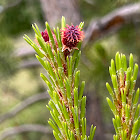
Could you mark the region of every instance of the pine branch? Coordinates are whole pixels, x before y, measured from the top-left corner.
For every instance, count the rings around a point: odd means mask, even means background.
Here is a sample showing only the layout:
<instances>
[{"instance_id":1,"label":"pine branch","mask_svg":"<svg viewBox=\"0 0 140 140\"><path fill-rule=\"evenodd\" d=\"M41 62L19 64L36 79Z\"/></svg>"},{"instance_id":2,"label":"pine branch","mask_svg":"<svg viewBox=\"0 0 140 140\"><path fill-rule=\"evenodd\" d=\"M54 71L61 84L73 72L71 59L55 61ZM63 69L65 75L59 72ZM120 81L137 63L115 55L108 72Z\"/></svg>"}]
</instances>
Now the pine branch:
<instances>
[{"instance_id":1,"label":"pine branch","mask_svg":"<svg viewBox=\"0 0 140 140\"><path fill-rule=\"evenodd\" d=\"M134 66L133 61L133 56L134 55L130 54L129 64L128 68L127 65L126 56L123 54L116 53L115 62L112 58L111 63L111 67L110 65L109 70L113 86L113 90L111 87L107 82L106 85L106 86L112 98L112 102L108 97L107 100L109 106L114 115L113 122L114 127L116 132L116 135L113 136L114 140L119 140L117 139L126 140L136 140L140 126L140 115L139 117L140 105L138 104L139 96L139 87L135 92L135 86L137 78L138 72L138 66L136 63Z\"/></svg>"},{"instance_id":2,"label":"pine branch","mask_svg":"<svg viewBox=\"0 0 140 140\"><path fill-rule=\"evenodd\" d=\"M41 32L36 24L32 25L32 27L35 33L36 42L32 41L27 35L23 36L27 43L31 45L37 53L36 57L41 64L48 73L48 77L46 77L41 73L42 78L48 86L48 92L51 98L47 106L53 119L50 118L48 122L53 129L53 133L56 140L92 140L95 133L96 127L91 126L90 133L89 137L86 134L86 120L85 116L86 110L86 98L83 94L85 84L84 80L80 85L79 79L80 81L80 71L77 69L80 58L81 53L80 49L81 47L81 43L83 40L84 34L82 30L84 23L82 22L78 26L70 25L66 25L65 17L62 17L61 28L57 27L52 30L46 21L46 29Z\"/></svg>"}]
</instances>

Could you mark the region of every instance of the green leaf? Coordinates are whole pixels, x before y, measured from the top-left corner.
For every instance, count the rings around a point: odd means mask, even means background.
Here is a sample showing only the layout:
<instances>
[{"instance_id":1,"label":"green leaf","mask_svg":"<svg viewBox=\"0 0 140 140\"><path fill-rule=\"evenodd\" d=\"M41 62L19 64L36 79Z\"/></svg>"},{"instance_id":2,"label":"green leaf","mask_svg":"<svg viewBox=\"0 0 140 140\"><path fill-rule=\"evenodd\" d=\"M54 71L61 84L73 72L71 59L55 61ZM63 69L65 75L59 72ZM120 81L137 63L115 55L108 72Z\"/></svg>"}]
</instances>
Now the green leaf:
<instances>
[{"instance_id":1,"label":"green leaf","mask_svg":"<svg viewBox=\"0 0 140 140\"><path fill-rule=\"evenodd\" d=\"M57 51L58 57L58 67L63 69L61 57L59 51Z\"/></svg>"},{"instance_id":2,"label":"green leaf","mask_svg":"<svg viewBox=\"0 0 140 140\"><path fill-rule=\"evenodd\" d=\"M110 77L112 77L112 70L110 66L109 69Z\"/></svg>"},{"instance_id":3,"label":"green leaf","mask_svg":"<svg viewBox=\"0 0 140 140\"><path fill-rule=\"evenodd\" d=\"M85 117L86 107L85 109L86 105L86 96L83 96L81 103L81 110L80 119L84 118Z\"/></svg>"},{"instance_id":4,"label":"green leaf","mask_svg":"<svg viewBox=\"0 0 140 140\"><path fill-rule=\"evenodd\" d=\"M124 93L122 89L121 91L121 95L122 101L122 105L125 106L126 102L126 91L124 88Z\"/></svg>"},{"instance_id":5,"label":"green leaf","mask_svg":"<svg viewBox=\"0 0 140 140\"><path fill-rule=\"evenodd\" d=\"M48 71L48 76L51 82L50 82L55 88L56 86L56 84L53 78L49 73ZM47 66L47 63L46 64Z\"/></svg>"},{"instance_id":6,"label":"green leaf","mask_svg":"<svg viewBox=\"0 0 140 140\"><path fill-rule=\"evenodd\" d=\"M68 77L70 74L70 61L68 55L66 59L67 63L67 65ZM71 82L70 81L70 83L71 83Z\"/></svg>"},{"instance_id":7,"label":"green leaf","mask_svg":"<svg viewBox=\"0 0 140 140\"><path fill-rule=\"evenodd\" d=\"M130 99L134 92L134 90L133 90L135 86L136 80L135 81L133 77L131 77L130 83L129 96L128 98Z\"/></svg>"},{"instance_id":8,"label":"green leaf","mask_svg":"<svg viewBox=\"0 0 140 140\"><path fill-rule=\"evenodd\" d=\"M72 106L73 102L72 104L72 99L71 94L70 85L68 79L65 80L64 78L64 83L66 87L66 91L69 105Z\"/></svg>"},{"instance_id":9,"label":"green leaf","mask_svg":"<svg viewBox=\"0 0 140 140\"><path fill-rule=\"evenodd\" d=\"M120 59L120 55L119 52L117 52L115 58L116 65L116 69L118 72L120 68L119 63Z\"/></svg>"},{"instance_id":10,"label":"green leaf","mask_svg":"<svg viewBox=\"0 0 140 140\"><path fill-rule=\"evenodd\" d=\"M67 122L68 126L70 126L71 122L70 123L70 118L65 105L63 101L63 109L65 118Z\"/></svg>"},{"instance_id":11,"label":"green leaf","mask_svg":"<svg viewBox=\"0 0 140 140\"><path fill-rule=\"evenodd\" d=\"M78 90L79 81L80 77L80 71L77 71L75 75L74 88L75 86Z\"/></svg>"},{"instance_id":12,"label":"green leaf","mask_svg":"<svg viewBox=\"0 0 140 140\"><path fill-rule=\"evenodd\" d=\"M133 56L131 52L129 60L129 66L131 69L132 71L133 69Z\"/></svg>"},{"instance_id":13,"label":"green leaf","mask_svg":"<svg viewBox=\"0 0 140 140\"><path fill-rule=\"evenodd\" d=\"M50 104L48 105L52 108L52 112L54 110L57 116L60 116L60 112L59 114L57 107L56 109L56 106L52 100L50 100L48 104Z\"/></svg>"},{"instance_id":14,"label":"green leaf","mask_svg":"<svg viewBox=\"0 0 140 140\"><path fill-rule=\"evenodd\" d=\"M84 24L84 22L81 22L79 25L79 29L80 27L82 31Z\"/></svg>"},{"instance_id":15,"label":"green leaf","mask_svg":"<svg viewBox=\"0 0 140 140\"><path fill-rule=\"evenodd\" d=\"M78 89L76 88L74 88L74 107L78 107Z\"/></svg>"},{"instance_id":16,"label":"green leaf","mask_svg":"<svg viewBox=\"0 0 140 140\"><path fill-rule=\"evenodd\" d=\"M23 37L28 44L31 45L33 44L33 41L25 34Z\"/></svg>"},{"instance_id":17,"label":"green leaf","mask_svg":"<svg viewBox=\"0 0 140 140\"><path fill-rule=\"evenodd\" d=\"M50 82L48 81L46 81L47 86L48 86L50 91L53 93L53 88Z\"/></svg>"},{"instance_id":18,"label":"green leaf","mask_svg":"<svg viewBox=\"0 0 140 140\"><path fill-rule=\"evenodd\" d=\"M82 124L82 140L84 140L86 133L86 118L82 118L81 120Z\"/></svg>"},{"instance_id":19,"label":"green leaf","mask_svg":"<svg viewBox=\"0 0 140 140\"><path fill-rule=\"evenodd\" d=\"M74 49L73 58L73 63L74 63L78 56L79 51L81 49L81 46L82 42L79 42L77 46L77 47L79 50L75 50Z\"/></svg>"},{"instance_id":20,"label":"green leaf","mask_svg":"<svg viewBox=\"0 0 140 140\"><path fill-rule=\"evenodd\" d=\"M117 97L119 92L118 90L118 86L117 79L116 75L112 75L112 81L114 89L114 91L115 93Z\"/></svg>"},{"instance_id":21,"label":"green leaf","mask_svg":"<svg viewBox=\"0 0 140 140\"><path fill-rule=\"evenodd\" d=\"M117 128L117 124L115 119L114 118L112 119L115 130L117 134L119 133Z\"/></svg>"},{"instance_id":22,"label":"green leaf","mask_svg":"<svg viewBox=\"0 0 140 140\"><path fill-rule=\"evenodd\" d=\"M81 87L80 88L78 100L81 101L83 94L85 86L85 81L82 81Z\"/></svg>"},{"instance_id":23,"label":"green leaf","mask_svg":"<svg viewBox=\"0 0 140 140\"><path fill-rule=\"evenodd\" d=\"M52 76L54 80L56 80L56 76L55 73L54 73L52 68L49 62L47 60L47 63L46 63L48 67L48 71L51 76Z\"/></svg>"},{"instance_id":24,"label":"green leaf","mask_svg":"<svg viewBox=\"0 0 140 140\"><path fill-rule=\"evenodd\" d=\"M136 110L134 118L134 120L135 122L138 118L140 110L140 104L139 104Z\"/></svg>"},{"instance_id":25,"label":"green leaf","mask_svg":"<svg viewBox=\"0 0 140 140\"><path fill-rule=\"evenodd\" d=\"M37 35L41 37L42 36L37 25L36 24L32 24L32 27L34 31L36 34Z\"/></svg>"},{"instance_id":26,"label":"green leaf","mask_svg":"<svg viewBox=\"0 0 140 140\"><path fill-rule=\"evenodd\" d=\"M57 115L57 117L56 117L54 112L52 111L50 111L50 113L53 118L55 122L58 126L60 129L61 130L63 130L61 123Z\"/></svg>"},{"instance_id":27,"label":"green leaf","mask_svg":"<svg viewBox=\"0 0 140 140\"><path fill-rule=\"evenodd\" d=\"M66 24L65 17L63 15L61 21L61 26L62 30L65 28Z\"/></svg>"},{"instance_id":28,"label":"green leaf","mask_svg":"<svg viewBox=\"0 0 140 140\"><path fill-rule=\"evenodd\" d=\"M138 79L137 78L139 68L137 64L136 65L135 63L133 76L134 80Z\"/></svg>"},{"instance_id":29,"label":"green leaf","mask_svg":"<svg viewBox=\"0 0 140 140\"><path fill-rule=\"evenodd\" d=\"M93 125L91 125L90 133L89 140L93 140L95 134L96 126L93 128Z\"/></svg>"},{"instance_id":30,"label":"green leaf","mask_svg":"<svg viewBox=\"0 0 140 140\"><path fill-rule=\"evenodd\" d=\"M123 53L122 58L122 63L124 71L127 71L127 64L126 57Z\"/></svg>"},{"instance_id":31,"label":"green leaf","mask_svg":"<svg viewBox=\"0 0 140 140\"><path fill-rule=\"evenodd\" d=\"M39 56L35 54L36 57L43 67L48 71L48 67L47 66L45 62L44 64L44 60L42 60Z\"/></svg>"},{"instance_id":32,"label":"green leaf","mask_svg":"<svg viewBox=\"0 0 140 140\"><path fill-rule=\"evenodd\" d=\"M52 85L52 87L51 85L52 89L55 87L54 84L53 85L50 81L44 74L40 73L40 77L45 81L46 84L50 83L48 84ZM47 83L47 82L48 82L49 83ZM52 91L53 91L53 90L52 90Z\"/></svg>"},{"instance_id":33,"label":"green leaf","mask_svg":"<svg viewBox=\"0 0 140 140\"><path fill-rule=\"evenodd\" d=\"M79 62L81 54L81 51L79 51L77 58L76 60L75 58L74 70L77 69Z\"/></svg>"},{"instance_id":34,"label":"green leaf","mask_svg":"<svg viewBox=\"0 0 140 140\"><path fill-rule=\"evenodd\" d=\"M58 133L53 130L53 134L56 140L62 140L62 136L61 138Z\"/></svg>"},{"instance_id":35,"label":"green leaf","mask_svg":"<svg viewBox=\"0 0 140 140\"><path fill-rule=\"evenodd\" d=\"M63 122L62 124L65 131L65 135L67 136L64 138L69 140L70 139L68 131L68 127L66 122Z\"/></svg>"},{"instance_id":36,"label":"green leaf","mask_svg":"<svg viewBox=\"0 0 140 140\"><path fill-rule=\"evenodd\" d=\"M70 60L69 63L70 61L69 65L68 76L71 84L72 76L72 71L73 73L72 68L73 64L72 63L72 56L70 56Z\"/></svg>"},{"instance_id":37,"label":"green leaf","mask_svg":"<svg viewBox=\"0 0 140 140\"><path fill-rule=\"evenodd\" d=\"M59 39L58 43L59 41L58 46L60 50L60 53L62 51L62 47L61 36L59 27L57 27L58 41Z\"/></svg>"},{"instance_id":38,"label":"green leaf","mask_svg":"<svg viewBox=\"0 0 140 140\"><path fill-rule=\"evenodd\" d=\"M126 93L128 93L130 86L131 74L131 68L128 68L126 73L126 77L125 88Z\"/></svg>"},{"instance_id":39,"label":"green leaf","mask_svg":"<svg viewBox=\"0 0 140 140\"><path fill-rule=\"evenodd\" d=\"M48 94L50 95L51 99L54 99L53 94L54 93L49 90L47 90ZM47 108L48 108L48 107L47 106Z\"/></svg>"},{"instance_id":40,"label":"green leaf","mask_svg":"<svg viewBox=\"0 0 140 140\"><path fill-rule=\"evenodd\" d=\"M42 73L40 73L40 77L46 82L47 80L49 82L48 78Z\"/></svg>"},{"instance_id":41,"label":"green leaf","mask_svg":"<svg viewBox=\"0 0 140 140\"><path fill-rule=\"evenodd\" d=\"M119 140L118 135L113 135L113 139L115 140Z\"/></svg>"},{"instance_id":42,"label":"green leaf","mask_svg":"<svg viewBox=\"0 0 140 140\"><path fill-rule=\"evenodd\" d=\"M54 100L53 98L53 100L55 104L59 105L60 99L58 94L60 94L55 91L53 91ZM59 107L61 108L60 105ZM61 104L61 106L62 106L62 105Z\"/></svg>"},{"instance_id":43,"label":"green leaf","mask_svg":"<svg viewBox=\"0 0 140 140\"><path fill-rule=\"evenodd\" d=\"M49 44L46 45L48 54L54 64L54 56L52 52L52 50Z\"/></svg>"},{"instance_id":44,"label":"green leaf","mask_svg":"<svg viewBox=\"0 0 140 140\"><path fill-rule=\"evenodd\" d=\"M75 137L72 131L70 132L71 134L70 140L75 140Z\"/></svg>"},{"instance_id":45,"label":"green leaf","mask_svg":"<svg viewBox=\"0 0 140 140\"><path fill-rule=\"evenodd\" d=\"M130 105L129 107L126 103L125 108L125 118L127 125L129 123L130 115Z\"/></svg>"},{"instance_id":46,"label":"green leaf","mask_svg":"<svg viewBox=\"0 0 140 140\"><path fill-rule=\"evenodd\" d=\"M27 43L31 45L41 58L44 57L44 54L40 51L38 46L34 43L33 42L27 35L23 35L25 36L23 37Z\"/></svg>"},{"instance_id":47,"label":"green leaf","mask_svg":"<svg viewBox=\"0 0 140 140\"><path fill-rule=\"evenodd\" d=\"M129 139L135 139L136 134L137 136L138 131L139 127L138 129L139 123L138 119L136 122L135 120L132 130L131 138Z\"/></svg>"},{"instance_id":48,"label":"green leaf","mask_svg":"<svg viewBox=\"0 0 140 140\"><path fill-rule=\"evenodd\" d=\"M40 31L36 23L34 23L34 25L36 29L38 32L38 36L42 37L40 36L42 36Z\"/></svg>"},{"instance_id":49,"label":"green leaf","mask_svg":"<svg viewBox=\"0 0 140 140\"><path fill-rule=\"evenodd\" d=\"M119 115L116 115L115 117L116 121L117 129L120 130L121 128L121 120Z\"/></svg>"},{"instance_id":50,"label":"green leaf","mask_svg":"<svg viewBox=\"0 0 140 140\"><path fill-rule=\"evenodd\" d=\"M49 122L48 120L49 125L53 128L56 133L60 135L60 132L57 126L53 121L53 120L49 118Z\"/></svg>"},{"instance_id":51,"label":"green leaf","mask_svg":"<svg viewBox=\"0 0 140 140\"><path fill-rule=\"evenodd\" d=\"M58 44L58 48L59 48L60 54L62 55L61 50L62 50L61 35L60 35L60 30L59 30L59 27L57 27L57 32L55 28L53 28L54 29L54 33L56 37L57 43ZM56 44L55 44L56 45ZM57 46L56 47L57 47ZM57 50L58 50L58 49Z\"/></svg>"},{"instance_id":52,"label":"green leaf","mask_svg":"<svg viewBox=\"0 0 140 140\"><path fill-rule=\"evenodd\" d=\"M107 97L106 99L110 108L114 115L118 115L116 113L116 108L109 98Z\"/></svg>"},{"instance_id":53,"label":"green leaf","mask_svg":"<svg viewBox=\"0 0 140 140\"><path fill-rule=\"evenodd\" d=\"M62 94L66 97L65 92L65 88L63 84L63 82L59 76L56 70L54 70L55 75L57 80L59 84L58 85L61 90L59 91L63 93Z\"/></svg>"},{"instance_id":54,"label":"green leaf","mask_svg":"<svg viewBox=\"0 0 140 140\"><path fill-rule=\"evenodd\" d=\"M139 98L139 89L138 87L135 97L133 104L133 108L136 108Z\"/></svg>"},{"instance_id":55,"label":"green leaf","mask_svg":"<svg viewBox=\"0 0 140 140\"><path fill-rule=\"evenodd\" d=\"M73 115L75 128L76 132L76 135L78 139L80 139L80 135L79 122L78 109L79 108L76 107L72 108Z\"/></svg>"},{"instance_id":56,"label":"green leaf","mask_svg":"<svg viewBox=\"0 0 140 140\"><path fill-rule=\"evenodd\" d=\"M108 91L110 94L113 100L115 100L115 95L110 85L108 84L110 83L106 83L106 88L107 86Z\"/></svg>"},{"instance_id":57,"label":"green leaf","mask_svg":"<svg viewBox=\"0 0 140 140\"><path fill-rule=\"evenodd\" d=\"M138 135L137 140L140 140L140 133L139 136Z\"/></svg>"},{"instance_id":58,"label":"green leaf","mask_svg":"<svg viewBox=\"0 0 140 140\"><path fill-rule=\"evenodd\" d=\"M127 134L126 130L122 131L124 130L121 130L121 136L122 140L126 140Z\"/></svg>"},{"instance_id":59,"label":"green leaf","mask_svg":"<svg viewBox=\"0 0 140 140\"><path fill-rule=\"evenodd\" d=\"M130 82L131 76L131 68L129 68L127 69L126 78L126 82Z\"/></svg>"},{"instance_id":60,"label":"green leaf","mask_svg":"<svg viewBox=\"0 0 140 140\"><path fill-rule=\"evenodd\" d=\"M46 45L43 39L37 35L36 34L36 38L39 44L43 51L47 54L48 52L46 48Z\"/></svg>"},{"instance_id":61,"label":"green leaf","mask_svg":"<svg viewBox=\"0 0 140 140\"><path fill-rule=\"evenodd\" d=\"M48 23L49 22L44 23L46 24L46 27L49 37L50 40L54 49L55 50L56 50L55 45L54 39L52 33L51 29Z\"/></svg>"},{"instance_id":62,"label":"green leaf","mask_svg":"<svg viewBox=\"0 0 140 140\"><path fill-rule=\"evenodd\" d=\"M116 75L115 64L113 58L111 61L111 66L112 74L115 75Z\"/></svg>"}]
</instances>

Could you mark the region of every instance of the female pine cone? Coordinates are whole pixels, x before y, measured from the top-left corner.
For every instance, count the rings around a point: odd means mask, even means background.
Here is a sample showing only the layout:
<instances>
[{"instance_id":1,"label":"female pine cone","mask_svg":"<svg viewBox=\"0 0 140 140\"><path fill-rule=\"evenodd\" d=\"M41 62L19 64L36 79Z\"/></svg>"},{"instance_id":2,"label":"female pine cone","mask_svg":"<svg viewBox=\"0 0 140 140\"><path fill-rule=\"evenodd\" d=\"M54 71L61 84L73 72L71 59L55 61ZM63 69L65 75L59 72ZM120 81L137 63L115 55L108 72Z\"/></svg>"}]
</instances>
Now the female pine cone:
<instances>
[{"instance_id":1,"label":"female pine cone","mask_svg":"<svg viewBox=\"0 0 140 140\"><path fill-rule=\"evenodd\" d=\"M61 35L63 46L62 51L64 51L68 50L70 52L74 49L78 49L77 46L77 44L83 40L84 36L84 35L83 31L79 31L82 29L77 26L71 25L72 26L66 25L66 29L65 27L62 31L61 29Z\"/></svg>"}]
</instances>

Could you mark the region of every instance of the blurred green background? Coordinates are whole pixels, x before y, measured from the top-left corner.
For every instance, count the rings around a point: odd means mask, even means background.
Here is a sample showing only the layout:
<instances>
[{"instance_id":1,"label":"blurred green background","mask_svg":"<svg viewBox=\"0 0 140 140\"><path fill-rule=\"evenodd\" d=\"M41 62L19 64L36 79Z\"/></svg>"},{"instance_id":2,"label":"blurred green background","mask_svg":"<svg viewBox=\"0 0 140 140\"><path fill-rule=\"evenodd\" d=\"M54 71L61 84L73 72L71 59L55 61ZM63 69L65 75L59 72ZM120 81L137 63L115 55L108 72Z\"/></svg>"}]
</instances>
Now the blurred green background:
<instances>
[{"instance_id":1,"label":"blurred green background","mask_svg":"<svg viewBox=\"0 0 140 140\"><path fill-rule=\"evenodd\" d=\"M3 115L8 112L12 109L18 104L28 98L46 91L46 86L40 77L40 72L45 72L35 59L35 57L31 47L24 41L23 36L24 34L28 34L34 40L34 34L30 24L36 22L39 26L41 30L44 30L46 18L42 7L43 0L0 0L0 120ZM101 125L98 127L103 130L101 134L96 134L99 135L105 136L104 139L111 140L114 130L111 118L113 116L106 102L105 98L109 95L106 89L105 84L107 81L111 83L108 70L110 63L111 58L115 59L114 58L116 52L118 51L126 54L128 59L130 53L134 53L134 61L140 65L140 20L138 17L138 22L134 22L127 24L115 33L110 35L103 35L105 37L95 42L91 40L82 51L82 56L79 68L81 71L81 81L84 80L86 81L85 95L87 95L87 113L91 110L95 110L94 114L86 114L89 116L93 116L93 123L95 120L95 125ZM0 137L4 132L8 131L8 128L15 127L25 124L39 124L47 127L48 125L47 121L50 116L49 112L46 106L48 100L47 98L32 104L17 114L13 117L0 121ZM86 31L91 21L100 18L118 8L128 4L132 4L136 2L140 5L138 0L133 1L129 0L77 0L77 4L78 10L80 17L85 23L84 31ZM6 140L50 140L54 139L51 133L47 134L35 132L27 132L25 133L18 134L6 138ZM96 103L92 106L90 105L91 101L90 97L94 97L93 101ZM138 76L137 87L139 87L140 80L140 76ZM52 12L58 9L53 8ZM59 25L60 21L54 24ZM96 123L96 118L101 118L99 119ZM52 2L49 0L48 5ZM97 140L100 140L99 136ZM98 107L95 109L94 106ZM89 125L91 122L91 118L90 120Z\"/></svg>"}]
</instances>

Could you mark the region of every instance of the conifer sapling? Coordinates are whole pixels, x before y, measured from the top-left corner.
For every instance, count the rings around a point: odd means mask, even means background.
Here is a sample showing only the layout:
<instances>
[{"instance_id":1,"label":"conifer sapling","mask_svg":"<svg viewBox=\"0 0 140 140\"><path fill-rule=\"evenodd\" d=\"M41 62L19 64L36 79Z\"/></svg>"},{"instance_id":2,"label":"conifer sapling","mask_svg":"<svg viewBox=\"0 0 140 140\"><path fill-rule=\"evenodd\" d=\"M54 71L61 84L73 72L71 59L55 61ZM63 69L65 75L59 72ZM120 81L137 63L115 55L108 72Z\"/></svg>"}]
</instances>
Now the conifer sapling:
<instances>
[{"instance_id":1,"label":"conifer sapling","mask_svg":"<svg viewBox=\"0 0 140 140\"><path fill-rule=\"evenodd\" d=\"M62 17L61 28L60 30L59 27L51 29L48 23L46 21L46 29L41 32L36 24L32 26L35 32L36 42L32 41L26 34L24 38L34 49L37 53L36 57L42 65L47 72L47 76L41 73L40 75L47 85L48 89L48 93L51 98L47 106L53 119L50 118L48 122L53 129L53 133L56 140L93 140L94 135L96 127L91 126L90 133L89 137L86 134L86 120L85 116L86 110L86 96L83 95L85 84L84 80L80 85L80 71L77 69L80 58L81 53L80 49L81 47L81 43L84 37L84 33L82 30L84 24L82 21L78 26L70 25L66 25L64 16Z\"/></svg>"}]
</instances>

